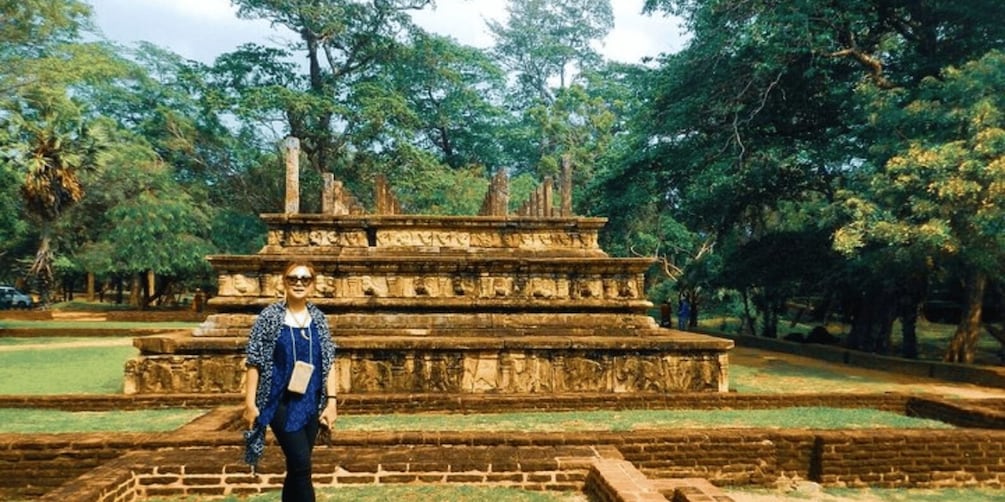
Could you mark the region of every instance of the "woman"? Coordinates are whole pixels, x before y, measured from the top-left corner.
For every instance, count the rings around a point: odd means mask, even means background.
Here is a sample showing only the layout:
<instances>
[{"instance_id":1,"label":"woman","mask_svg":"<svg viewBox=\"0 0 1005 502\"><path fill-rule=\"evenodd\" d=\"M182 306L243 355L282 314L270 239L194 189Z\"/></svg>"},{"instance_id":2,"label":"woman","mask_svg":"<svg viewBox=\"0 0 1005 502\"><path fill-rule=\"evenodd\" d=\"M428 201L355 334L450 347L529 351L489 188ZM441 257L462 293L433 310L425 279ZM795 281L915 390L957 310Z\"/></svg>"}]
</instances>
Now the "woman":
<instances>
[{"instance_id":1,"label":"woman","mask_svg":"<svg viewBox=\"0 0 1005 502\"><path fill-rule=\"evenodd\" d=\"M248 422L246 461L254 467L264 451L266 425L272 428L285 457L287 470L282 492L282 501L315 501L312 481L311 452L320 427L329 429L337 418L336 393L336 380L331 371L335 349L324 313L307 299L313 292L315 272L310 263L294 262L287 266L283 276L285 299L263 309L252 327L247 347L247 373L244 417Z\"/></svg>"}]
</instances>

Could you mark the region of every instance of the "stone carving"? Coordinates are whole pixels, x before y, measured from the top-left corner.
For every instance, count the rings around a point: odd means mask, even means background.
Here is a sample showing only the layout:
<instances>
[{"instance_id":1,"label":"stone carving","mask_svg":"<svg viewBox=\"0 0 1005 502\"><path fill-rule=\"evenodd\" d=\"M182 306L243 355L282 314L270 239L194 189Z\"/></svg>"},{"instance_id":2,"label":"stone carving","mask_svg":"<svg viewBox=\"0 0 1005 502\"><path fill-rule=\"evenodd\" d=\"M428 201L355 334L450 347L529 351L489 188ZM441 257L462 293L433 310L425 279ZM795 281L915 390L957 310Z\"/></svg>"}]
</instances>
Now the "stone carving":
<instances>
[{"instance_id":1,"label":"stone carving","mask_svg":"<svg viewBox=\"0 0 1005 502\"><path fill-rule=\"evenodd\" d=\"M337 291L337 280L329 276L321 274L318 274L315 280L315 289L316 295L325 298L335 298Z\"/></svg>"},{"instance_id":2,"label":"stone carving","mask_svg":"<svg viewBox=\"0 0 1005 502\"><path fill-rule=\"evenodd\" d=\"M575 281L575 290L578 295L583 298L598 298L602 297L604 288L602 280L598 279L582 279Z\"/></svg>"},{"instance_id":3,"label":"stone carving","mask_svg":"<svg viewBox=\"0 0 1005 502\"><path fill-rule=\"evenodd\" d=\"M592 354L565 358L564 365L567 374L564 380L568 386L567 390L574 391L587 391L592 389L607 388L607 380L609 364L601 354Z\"/></svg>"},{"instance_id":4,"label":"stone carving","mask_svg":"<svg viewBox=\"0 0 1005 502\"><path fill-rule=\"evenodd\" d=\"M360 283L363 295L371 297L386 297L388 294L388 283L387 278L381 277L363 276Z\"/></svg>"},{"instance_id":5,"label":"stone carving","mask_svg":"<svg viewBox=\"0 0 1005 502\"><path fill-rule=\"evenodd\" d=\"M386 231L378 233L378 243L383 246L408 247L434 247L464 249L471 247L469 235L463 232L421 231L396 231Z\"/></svg>"},{"instance_id":6,"label":"stone carving","mask_svg":"<svg viewBox=\"0 0 1005 502\"><path fill-rule=\"evenodd\" d=\"M545 278L532 278L529 286L531 297L538 299L550 299L559 296L556 286L555 281Z\"/></svg>"},{"instance_id":7,"label":"stone carving","mask_svg":"<svg viewBox=\"0 0 1005 502\"><path fill-rule=\"evenodd\" d=\"M261 292L258 277L250 276L238 273L236 274L224 274L219 277L219 288L220 294L231 296L258 296Z\"/></svg>"},{"instance_id":8,"label":"stone carving","mask_svg":"<svg viewBox=\"0 0 1005 502\"><path fill-rule=\"evenodd\" d=\"M286 232L286 241L285 245L290 246L308 246L310 243L310 237L309 232L303 229L294 229Z\"/></svg>"}]
</instances>

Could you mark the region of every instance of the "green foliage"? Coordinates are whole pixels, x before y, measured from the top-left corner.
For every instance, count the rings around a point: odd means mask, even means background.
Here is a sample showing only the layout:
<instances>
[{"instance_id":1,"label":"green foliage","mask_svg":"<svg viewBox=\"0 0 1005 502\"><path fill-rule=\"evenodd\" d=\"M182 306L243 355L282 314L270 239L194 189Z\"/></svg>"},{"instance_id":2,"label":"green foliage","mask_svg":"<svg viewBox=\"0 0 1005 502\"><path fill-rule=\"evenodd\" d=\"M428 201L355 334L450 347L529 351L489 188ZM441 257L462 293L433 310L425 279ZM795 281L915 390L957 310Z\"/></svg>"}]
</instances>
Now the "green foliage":
<instances>
[{"instance_id":1,"label":"green foliage","mask_svg":"<svg viewBox=\"0 0 1005 502\"><path fill-rule=\"evenodd\" d=\"M132 135L119 131L116 144L108 149L103 167L85 179L94 188L90 196L74 212L68 223L66 233L76 232L74 239L79 245L77 256L86 270L101 274L127 275L152 270L159 274L174 276L205 272L209 268L203 257L214 249L207 239L210 227L210 214L187 193L173 178L174 171L160 160L157 154Z\"/></svg>"},{"instance_id":2,"label":"green foliage","mask_svg":"<svg viewBox=\"0 0 1005 502\"><path fill-rule=\"evenodd\" d=\"M592 45L594 41L602 40L613 27L613 15L609 0L563 0L555 1L533 0L510 0L507 7L508 17L505 25L494 21L488 21L488 27L495 40L494 54L502 67L516 76L517 85L516 96L523 109L538 103L551 103L555 97L552 90L552 79L558 79L558 87L563 88L571 81L570 72L594 67L601 59Z\"/></svg>"},{"instance_id":3,"label":"green foliage","mask_svg":"<svg viewBox=\"0 0 1005 502\"><path fill-rule=\"evenodd\" d=\"M848 253L873 241L887 246L916 247L933 256L958 255L968 264L998 274L1005 251L1005 135L1005 102L1000 91L1005 85L1005 54L994 52L961 68L948 67L939 79L925 79L915 99L902 103L897 100L876 101L875 127L898 129L906 139L898 150L893 151L883 170L869 177L868 191L845 194L845 205L849 221L835 233L835 247Z\"/></svg>"},{"instance_id":4,"label":"green foliage","mask_svg":"<svg viewBox=\"0 0 1005 502\"><path fill-rule=\"evenodd\" d=\"M478 214L489 185L484 169L480 166L472 166L466 169L447 170L433 166L424 171L414 171L414 177L410 177L407 183L397 183L398 187L406 189L398 191L400 203L411 212L416 208L418 213L445 215L469 215Z\"/></svg>"},{"instance_id":5,"label":"green foliage","mask_svg":"<svg viewBox=\"0 0 1005 502\"><path fill-rule=\"evenodd\" d=\"M403 48L398 61L389 68L390 77L414 116L417 144L436 153L441 162L454 168L460 168L472 164L502 166L507 155L497 137L502 134L509 119L500 105L505 83L503 73L484 52L474 48L462 46L450 39L416 30L412 34L411 43Z\"/></svg>"}]
</instances>

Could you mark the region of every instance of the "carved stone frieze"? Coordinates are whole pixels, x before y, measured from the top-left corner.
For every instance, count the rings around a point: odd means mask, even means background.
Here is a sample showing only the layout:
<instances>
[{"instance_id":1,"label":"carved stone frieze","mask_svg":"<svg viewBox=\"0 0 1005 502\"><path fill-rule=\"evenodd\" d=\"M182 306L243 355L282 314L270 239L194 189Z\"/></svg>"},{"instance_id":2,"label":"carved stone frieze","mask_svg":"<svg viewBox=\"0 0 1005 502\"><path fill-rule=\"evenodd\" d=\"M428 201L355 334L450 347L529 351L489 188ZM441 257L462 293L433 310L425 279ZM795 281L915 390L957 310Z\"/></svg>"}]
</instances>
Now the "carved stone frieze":
<instances>
[{"instance_id":1,"label":"carved stone frieze","mask_svg":"<svg viewBox=\"0 0 1005 502\"><path fill-rule=\"evenodd\" d=\"M620 354L601 351L580 352L516 351L491 352L475 350L438 350L433 352L401 350L358 351L341 349L334 368L340 392L362 393L413 392L447 393L634 392L721 392L726 390L721 379L726 370L724 361L714 355L684 354ZM241 392L243 388L243 357L239 355L211 358L178 355L131 359L125 367L127 393L162 394L187 389L192 392Z\"/></svg>"}]
</instances>

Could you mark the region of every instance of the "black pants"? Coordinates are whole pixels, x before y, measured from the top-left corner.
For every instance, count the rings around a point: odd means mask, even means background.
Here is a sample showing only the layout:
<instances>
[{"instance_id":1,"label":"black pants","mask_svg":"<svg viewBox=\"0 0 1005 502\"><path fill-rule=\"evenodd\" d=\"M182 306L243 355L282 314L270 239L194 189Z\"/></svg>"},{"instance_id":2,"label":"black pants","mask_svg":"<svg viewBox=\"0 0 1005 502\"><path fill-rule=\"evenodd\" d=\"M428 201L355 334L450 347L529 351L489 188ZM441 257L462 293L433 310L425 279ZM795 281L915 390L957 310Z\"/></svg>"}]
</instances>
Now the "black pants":
<instances>
[{"instance_id":1,"label":"black pants","mask_svg":"<svg viewBox=\"0 0 1005 502\"><path fill-rule=\"evenodd\" d=\"M312 466L311 461L313 445L318 432L319 425L318 418L314 417L300 430L289 432L284 431L287 415L287 408L285 403L281 403L277 409L275 417L270 425L280 445L285 457L287 471L282 490L282 502L315 502L315 495L312 480Z\"/></svg>"}]
</instances>

